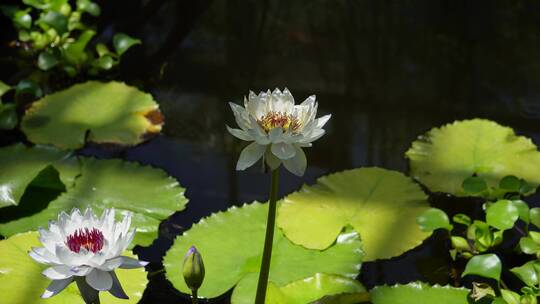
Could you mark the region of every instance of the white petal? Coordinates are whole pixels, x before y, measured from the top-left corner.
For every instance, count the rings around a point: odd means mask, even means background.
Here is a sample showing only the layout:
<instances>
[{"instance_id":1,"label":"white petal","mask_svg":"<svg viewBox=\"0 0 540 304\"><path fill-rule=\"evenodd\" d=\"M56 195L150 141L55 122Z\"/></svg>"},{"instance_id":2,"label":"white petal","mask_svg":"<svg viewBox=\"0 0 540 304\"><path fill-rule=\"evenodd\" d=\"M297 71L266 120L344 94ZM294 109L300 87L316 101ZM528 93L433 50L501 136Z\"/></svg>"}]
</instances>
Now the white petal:
<instances>
[{"instance_id":1,"label":"white petal","mask_svg":"<svg viewBox=\"0 0 540 304\"><path fill-rule=\"evenodd\" d=\"M61 280L69 278L73 276L73 275L70 270L70 268L64 265L59 265L51 267L50 267L46 269L42 272L43 275L50 279L55 280Z\"/></svg>"},{"instance_id":2,"label":"white petal","mask_svg":"<svg viewBox=\"0 0 540 304\"><path fill-rule=\"evenodd\" d=\"M123 261L121 257L118 257L108 260L97 268L103 271L111 271L117 268L121 265L122 265Z\"/></svg>"},{"instance_id":3,"label":"white petal","mask_svg":"<svg viewBox=\"0 0 540 304\"><path fill-rule=\"evenodd\" d=\"M306 169L307 163L306 157L304 152L303 151L300 147L295 147L296 151L296 153L294 157L290 159L284 160L283 163L285 168L292 173L298 176L303 176Z\"/></svg>"},{"instance_id":4,"label":"white petal","mask_svg":"<svg viewBox=\"0 0 540 304\"><path fill-rule=\"evenodd\" d=\"M298 142L301 143L309 143L315 141L321 137L325 134L325 130L323 129L315 129L303 139Z\"/></svg>"},{"instance_id":5,"label":"white petal","mask_svg":"<svg viewBox=\"0 0 540 304\"><path fill-rule=\"evenodd\" d=\"M310 106L311 107L315 104L316 98L316 96L314 95L312 95L310 96L303 101L300 105L306 106Z\"/></svg>"},{"instance_id":6,"label":"white petal","mask_svg":"<svg viewBox=\"0 0 540 304\"><path fill-rule=\"evenodd\" d=\"M230 102L229 104L232 110L235 117L235 120L237 124L241 129L245 130L248 128L249 124L249 114L246 110L246 109L237 104Z\"/></svg>"},{"instance_id":7,"label":"white petal","mask_svg":"<svg viewBox=\"0 0 540 304\"><path fill-rule=\"evenodd\" d=\"M96 269L93 269L86 277L86 282L93 288L100 291L106 291L112 288L112 279L111 275L107 272Z\"/></svg>"},{"instance_id":8,"label":"white petal","mask_svg":"<svg viewBox=\"0 0 540 304\"><path fill-rule=\"evenodd\" d=\"M276 143L272 144L271 149L272 153L280 159L282 160L289 159L295 156L296 152L295 148L290 144L282 143Z\"/></svg>"},{"instance_id":9,"label":"white petal","mask_svg":"<svg viewBox=\"0 0 540 304\"><path fill-rule=\"evenodd\" d=\"M119 268L124 269L131 269L143 267L149 264L147 263L149 262L141 261L140 261L136 259L124 256L119 257L122 259L122 263L119 267Z\"/></svg>"},{"instance_id":10,"label":"white petal","mask_svg":"<svg viewBox=\"0 0 540 304\"><path fill-rule=\"evenodd\" d=\"M112 295L118 298L125 299L129 299L129 298L123 289L115 273L114 272L110 272L113 282L111 289L109 291Z\"/></svg>"},{"instance_id":11,"label":"white petal","mask_svg":"<svg viewBox=\"0 0 540 304\"><path fill-rule=\"evenodd\" d=\"M236 168L236 170L244 170L249 167L256 163L263 155L265 151L266 146L254 142L244 148L240 155Z\"/></svg>"},{"instance_id":12,"label":"white petal","mask_svg":"<svg viewBox=\"0 0 540 304\"><path fill-rule=\"evenodd\" d=\"M272 152L268 150L265 154L265 158L266 164L271 168L269 169L274 170L277 169L281 164L281 160L275 156Z\"/></svg>"},{"instance_id":13,"label":"white petal","mask_svg":"<svg viewBox=\"0 0 540 304\"><path fill-rule=\"evenodd\" d=\"M38 247L33 247L29 253L28 253L30 257L36 261L36 262L44 264L50 264L54 262L56 262L50 258L52 257L48 255L47 256L47 251L45 248L41 247L37 248Z\"/></svg>"},{"instance_id":14,"label":"white petal","mask_svg":"<svg viewBox=\"0 0 540 304\"><path fill-rule=\"evenodd\" d=\"M321 118L316 119L316 128L322 128L328 121L331 117L331 114L320 117Z\"/></svg>"},{"instance_id":15,"label":"white petal","mask_svg":"<svg viewBox=\"0 0 540 304\"><path fill-rule=\"evenodd\" d=\"M73 278L67 278L69 279L60 280L56 280L52 281L45 291L41 296L41 298L49 298L57 294L67 287L73 280Z\"/></svg>"},{"instance_id":16,"label":"white petal","mask_svg":"<svg viewBox=\"0 0 540 304\"><path fill-rule=\"evenodd\" d=\"M270 142L274 143L283 142L282 135L283 135L283 131L282 128L281 128L277 127L279 128L274 128L270 130L268 137Z\"/></svg>"},{"instance_id":17,"label":"white petal","mask_svg":"<svg viewBox=\"0 0 540 304\"><path fill-rule=\"evenodd\" d=\"M227 130L234 136L242 140L249 141L254 141L254 138L247 132L243 130L231 128L228 126L226 126Z\"/></svg>"}]
</instances>

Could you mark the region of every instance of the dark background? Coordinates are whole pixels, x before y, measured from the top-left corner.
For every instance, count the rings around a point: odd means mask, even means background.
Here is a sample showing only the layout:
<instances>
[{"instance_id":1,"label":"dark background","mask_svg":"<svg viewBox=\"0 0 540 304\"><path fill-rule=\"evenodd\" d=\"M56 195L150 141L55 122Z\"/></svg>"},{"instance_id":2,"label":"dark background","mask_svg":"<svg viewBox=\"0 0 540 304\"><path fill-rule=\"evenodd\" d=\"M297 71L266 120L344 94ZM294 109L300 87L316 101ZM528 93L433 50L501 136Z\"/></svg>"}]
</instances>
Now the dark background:
<instances>
[{"instance_id":1,"label":"dark background","mask_svg":"<svg viewBox=\"0 0 540 304\"><path fill-rule=\"evenodd\" d=\"M324 137L307 150L308 170L302 179L282 171L281 195L289 193L327 173L363 166L376 166L408 172L404 153L415 138L433 127L458 120L476 117L492 119L540 142L540 4L536 1L470 1L304 0L191 0L116 0L99 2L103 14L97 19L98 33L97 41L108 41L115 32L124 32L141 39L144 43L127 52L118 70L101 78L125 81L153 94L166 118L163 134L139 146L123 150L96 147L83 149L81 154L103 157L119 157L163 168L187 188L188 208L162 224L161 237L149 248L138 248L142 258L154 261L151 269L160 270L159 261L176 235L202 217L235 204L267 199L268 176L255 167L245 172L234 172L236 160L245 143L235 139L226 132L225 124L234 125L234 118L226 102L240 102L250 89L256 91L288 87L299 102L312 94L317 94L320 116L329 113L333 115ZM436 246L440 240L435 236L420 247L397 259L365 264L360 279L368 287L378 284L421 280L444 283L449 280L444 246ZM0 16L0 79L12 85L23 78L25 72L18 68L16 51L7 46L16 36L9 21ZM181 295L172 288L158 271L152 278L143 303L179 303ZM6 144L23 139L17 132L2 132L0 142Z\"/></svg>"}]
</instances>

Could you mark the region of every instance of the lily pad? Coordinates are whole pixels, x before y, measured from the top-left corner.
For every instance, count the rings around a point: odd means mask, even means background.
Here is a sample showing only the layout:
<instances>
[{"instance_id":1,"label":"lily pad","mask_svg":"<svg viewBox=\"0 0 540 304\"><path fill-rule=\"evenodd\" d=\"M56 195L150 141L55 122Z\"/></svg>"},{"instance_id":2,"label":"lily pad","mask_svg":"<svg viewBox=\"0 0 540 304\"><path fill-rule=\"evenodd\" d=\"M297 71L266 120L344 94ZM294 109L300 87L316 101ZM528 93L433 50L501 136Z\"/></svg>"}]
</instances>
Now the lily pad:
<instances>
[{"instance_id":1,"label":"lily pad","mask_svg":"<svg viewBox=\"0 0 540 304\"><path fill-rule=\"evenodd\" d=\"M355 280L341 276L317 273L316 275L279 287L270 282L267 291L266 304L308 304L326 296L348 293L358 293L366 291L362 284ZM256 290L257 284L257 274L253 273L246 276L236 287L231 299L231 304L252 304L254 300L250 297L246 298L242 298L238 295L249 295L252 290ZM332 303L339 304L354 304L358 302L349 302L341 301Z\"/></svg>"},{"instance_id":2,"label":"lily pad","mask_svg":"<svg viewBox=\"0 0 540 304\"><path fill-rule=\"evenodd\" d=\"M226 292L239 282L244 286L249 287L234 291L235 298L247 303L254 303L256 289L251 288L256 285L260 267L265 231L265 227L268 204L254 203L240 208L234 207L225 212L220 212L202 220L176 239L174 244L165 256L164 261L166 276L179 291L186 293L191 293L184 281L182 270L183 257L192 245L196 246L204 261L206 275L203 284L199 290L199 295L208 298L216 297ZM363 255L358 234L353 231L341 234L335 245L325 251L310 250L292 243L284 237L280 230L276 229L274 237L274 242L269 281L273 282L277 287L282 287L288 284L314 275L319 272L340 275L350 278L355 278L359 271Z\"/></svg>"},{"instance_id":3,"label":"lily pad","mask_svg":"<svg viewBox=\"0 0 540 304\"><path fill-rule=\"evenodd\" d=\"M459 196L467 196L462 187L463 180L475 175L484 179L490 187L498 187L499 183L504 177L512 175L525 180L536 185L540 184L540 155L535 144L528 138L521 136L517 136L511 128L502 126L492 121L481 119L458 121L429 131L426 135L419 138L406 153L406 157L410 159L411 174L432 191L449 193Z\"/></svg>"},{"instance_id":4,"label":"lily pad","mask_svg":"<svg viewBox=\"0 0 540 304\"><path fill-rule=\"evenodd\" d=\"M325 249L332 245L339 234L347 225L351 225L360 234L366 254L365 261L390 258L401 254L419 245L431 233L421 231L415 219L429 208L426 196L417 184L409 178L398 172L377 168L361 168L341 172L320 178L315 186L304 186L301 190L286 197L281 205L278 214L277 224L288 238L295 243L313 249Z\"/></svg>"},{"instance_id":5,"label":"lily pad","mask_svg":"<svg viewBox=\"0 0 540 304\"><path fill-rule=\"evenodd\" d=\"M27 187L38 175L42 171L49 166L69 156L68 152L62 151L49 147L38 146L29 148L21 144L18 144L0 149L0 207L13 206L18 204Z\"/></svg>"},{"instance_id":6,"label":"lily pad","mask_svg":"<svg viewBox=\"0 0 540 304\"><path fill-rule=\"evenodd\" d=\"M44 97L33 104L27 111L20 126L30 141L40 144L51 144L61 148L70 149L75 149L83 147L86 141L98 143L108 143L124 145L134 145L142 142L150 134L160 133L162 126L162 118L157 104L150 95L120 82L110 82L106 83L90 81L85 83L75 85L67 89Z\"/></svg>"},{"instance_id":7,"label":"lily pad","mask_svg":"<svg viewBox=\"0 0 540 304\"><path fill-rule=\"evenodd\" d=\"M96 213L101 214L102 210L108 208L115 208L121 212L128 211L133 213L132 221L133 227L137 227L137 233L132 244L148 245L156 238L159 223L173 213L184 209L188 200L183 196L184 190L174 178L168 176L164 171L157 169L119 160L100 160L89 158L81 158L80 176L76 179L75 184L48 205L45 209L38 213L5 223L0 224L0 234L8 236L18 233L46 226L49 219L54 218L62 211L69 211L74 208L84 209L88 206L92 207ZM71 165L64 163L63 166L57 166L60 172L72 170Z\"/></svg>"},{"instance_id":8,"label":"lily pad","mask_svg":"<svg viewBox=\"0 0 540 304\"><path fill-rule=\"evenodd\" d=\"M418 304L431 304L435 303L440 304L468 304L467 296L470 291L464 288L455 288L447 286L438 286L440 285L431 286L425 283L417 282L405 285L379 286L374 288L371 292L371 300L373 304L409 304L413 303Z\"/></svg>"},{"instance_id":9,"label":"lily pad","mask_svg":"<svg viewBox=\"0 0 540 304\"><path fill-rule=\"evenodd\" d=\"M51 281L40 273L48 266L37 263L28 256L29 250L33 247L38 247L42 244L38 241L38 232L28 232L21 234L15 235L5 240L0 241L0 291L3 303L18 304L36 303L63 304L84 304L75 283L70 284L63 292L49 299L41 299L40 296ZM121 304L138 303L141 298L148 281L144 267L140 269L117 269L116 273L126 293L131 298L128 300L118 299L105 292L100 293L101 303ZM123 254L129 256L133 256L129 251Z\"/></svg>"}]
</instances>

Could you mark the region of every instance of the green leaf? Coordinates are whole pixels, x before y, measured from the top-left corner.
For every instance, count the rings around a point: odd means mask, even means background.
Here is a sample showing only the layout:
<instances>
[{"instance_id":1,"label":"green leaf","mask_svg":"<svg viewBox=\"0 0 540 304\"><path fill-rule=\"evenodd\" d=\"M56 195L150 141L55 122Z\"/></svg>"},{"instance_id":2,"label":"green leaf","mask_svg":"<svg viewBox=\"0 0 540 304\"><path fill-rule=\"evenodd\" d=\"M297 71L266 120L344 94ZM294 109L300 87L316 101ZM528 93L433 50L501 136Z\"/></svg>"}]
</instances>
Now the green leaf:
<instances>
[{"instance_id":1,"label":"green leaf","mask_svg":"<svg viewBox=\"0 0 540 304\"><path fill-rule=\"evenodd\" d=\"M522 221L528 224L530 220L529 219L529 211L530 213L529 207L527 203L521 200L511 200L512 204L518 209L519 217Z\"/></svg>"},{"instance_id":2,"label":"green leaf","mask_svg":"<svg viewBox=\"0 0 540 304\"><path fill-rule=\"evenodd\" d=\"M40 19L38 21L39 24L45 24L55 29L58 34L61 35L67 32L68 30L68 18L62 14L58 12L53 11L49 11L41 15Z\"/></svg>"},{"instance_id":3,"label":"green leaf","mask_svg":"<svg viewBox=\"0 0 540 304\"><path fill-rule=\"evenodd\" d=\"M181 236L177 237L173 245L164 258L164 264L167 278L180 292L191 293L184 281L181 267L184 255L191 246L195 246L201 254L204 261L206 273L205 279L199 291L199 296L210 298L216 297L226 292L239 282L244 286L255 286L257 280L260 267L265 231L265 226L268 209L268 204L253 203L240 208L234 207L225 212L220 212L202 220ZM307 249L301 246L295 245L285 238L278 228L275 233L269 280L279 287L314 275L318 272L345 276L349 278L355 278L359 271L363 255L358 234L354 232L348 232L340 235L335 245L323 251ZM250 299L248 303L253 303L255 295L255 289L250 288L234 291L236 299Z\"/></svg>"},{"instance_id":4,"label":"green leaf","mask_svg":"<svg viewBox=\"0 0 540 304\"><path fill-rule=\"evenodd\" d=\"M0 96L1 98L4 94L12 89L12 87L1 81L0 82Z\"/></svg>"},{"instance_id":5,"label":"green leaf","mask_svg":"<svg viewBox=\"0 0 540 304\"><path fill-rule=\"evenodd\" d=\"M415 219L429 208L425 195L417 184L407 177L398 172L377 168L362 168L341 172L320 178L315 186L304 186L301 190L286 197L283 202L278 213L277 223L287 237L295 243L309 248L322 250L331 246L342 229L348 225L352 225L361 236L366 254L366 261L389 258L400 255L408 250L417 246L431 234L420 230Z\"/></svg>"},{"instance_id":6,"label":"green leaf","mask_svg":"<svg viewBox=\"0 0 540 304\"><path fill-rule=\"evenodd\" d=\"M110 70L116 63L114 59L110 56L104 56L97 59L93 62L93 65L103 70Z\"/></svg>"},{"instance_id":7,"label":"green leaf","mask_svg":"<svg viewBox=\"0 0 540 304\"><path fill-rule=\"evenodd\" d=\"M114 208L122 212L129 211L133 213L132 222L133 227L137 227L137 232L133 244L148 245L156 238L159 223L175 212L184 209L187 201L183 195L184 189L179 186L177 181L161 170L149 167L145 167L135 163L125 162L118 160L99 160L88 158L81 158L81 168L72 162L54 166L60 173L72 171L81 171L81 176L76 179L75 184L48 205L45 209L38 213L5 223L0 223L0 234L9 236L19 232L31 230L46 226L49 219L54 218L62 211L69 211L74 208L85 209L88 205L99 215L105 208Z\"/></svg>"},{"instance_id":8,"label":"green leaf","mask_svg":"<svg viewBox=\"0 0 540 304\"><path fill-rule=\"evenodd\" d=\"M530 139L516 135L512 129L487 120L479 119L459 121L429 131L425 136L414 142L406 154L410 161L411 172L413 176L428 187L431 191L449 193L459 196L469 195L462 190L462 181L471 176L476 175L484 179L490 187L496 188L503 177L513 175L535 184L540 184L540 159L540 153Z\"/></svg>"},{"instance_id":9,"label":"green leaf","mask_svg":"<svg viewBox=\"0 0 540 304\"><path fill-rule=\"evenodd\" d=\"M511 176L507 176L502 179L501 180L499 184L499 188L506 190L510 192L519 192L520 189L522 184L522 181L518 178L516 176L510 175Z\"/></svg>"},{"instance_id":10,"label":"green leaf","mask_svg":"<svg viewBox=\"0 0 540 304\"><path fill-rule=\"evenodd\" d=\"M471 218L468 216L464 214L457 214L453 216L453 221L456 223L461 224L467 226L471 225Z\"/></svg>"},{"instance_id":11,"label":"green leaf","mask_svg":"<svg viewBox=\"0 0 540 304\"><path fill-rule=\"evenodd\" d=\"M96 32L92 30L84 30L81 34L76 41L64 45L64 54L66 59L68 63L77 66L84 64L88 60L88 56L85 49L90 40L95 36Z\"/></svg>"},{"instance_id":12,"label":"green leaf","mask_svg":"<svg viewBox=\"0 0 540 304\"><path fill-rule=\"evenodd\" d=\"M519 267L515 267L509 270L521 279L527 286L534 286L538 285L540 276L540 263L537 259L536 261L531 261Z\"/></svg>"},{"instance_id":13,"label":"green leaf","mask_svg":"<svg viewBox=\"0 0 540 304\"><path fill-rule=\"evenodd\" d=\"M454 248L464 251L469 251L471 250L470 246L468 242L465 238L457 236L451 236L451 242Z\"/></svg>"},{"instance_id":14,"label":"green leaf","mask_svg":"<svg viewBox=\"0 0 540 304\"><path fill-rule=\"evenodd\" d=\"M522 237L519 243L521 251L527 254L538 254L536 253L540 251L540 244L536 243L531 237Z\"/></svg>"},{"instance_id":15,"label":"green leaf","mask_svg":"<svg viewBox=\"0 0 540 304\"><path fill-rule=\"evenodd\" d=\"M111 52L106 45L102 43L98 43L95 48L96 48L96 52L98 53L98 57L102 57L106 55L111 55L112 57L112 53Z\"/></svg>"},{"instance_id":16,"label":"green leaf","mask_svg":"<svg viewBox=\"0 0 540 304\"><path fill-rule=\"evenodd\" d=\"M489 206L486 212L486 222L490 225L500 230L507 230L512 228L519 217L519 211L515 205L511 201L507 200L500 200Z\"/></svg>"},{"instance_id":17,"label":"green leaf","mask_svg":"<svg viewBox=\"0 0 540 304\"><path fill-rule=\"evenodd\" d=\"M537 208L531 208L529 214L530 222L537 227L539 227L540 229L540 208L536 207Z\"/></svg>"},{"instance_id":18,"label":"green leaf","mask_svg":"<svg viewBox=\"0 0 540 304\"><path fill-rule=\"evenodd\" d=\"M475 176L471 176L464 180L462 185L464 192L470 195L479 195L483 193L488 190L488 187L486 182L483 178Z\"/></svg>"},{"instance_id":19,"label":"green leaf","mask_svg":"<svg viewBox=\"0 0 540 304\"><path fill-rule=\"evenodd\" d=\"M280 287L270 282L267 292L267 298L265 303L270 304L308 304L325 296L346 293L358 293L365 292L365 289L358 281L341 276L317 273L316 275L284 285ZM235 288L231 300L231 304L252 304L254 300L250 297L239 297L250 295L252 290L256 290L258 277L254 274L248 274ZM354 304L358 302L334 301L334 304Z\"/></svg>"},{"instance_id":20,"label":"green leaf","mask_svg":"<svg viewBox=\"0 0 540 304\"><path fill-rule=\"evenodd\" d=\"M122 33L118 33L114 35L113 40L113 45L115 49L117 54L120 56L124 54L128 49L135 45L140 44L141 44L141 40L133 38L126 34Z\"/></svg>"},{"instance_id":21,"label":"green leaf","mask_svg":"<svg viewBox=\"0 0 540 304\"><path fill-rule=\"evenodd\" d=\"M440 304L468 304L467 296L470 290L462 288L455 288L447 286L438 286L440 285L431 286L425 283L416 282L405 285L383 286L378 286L371 290L371 300L373 304L431 304L435 303Z\"/></svg>"},{"instance_id":22,"label":"green leaf","mask_svg":"<svg viewBox=\"0 0 540 304\"><path fill-rule=\"evenodd\" d=\"M77 9L86 12L95 17L100 16L101 12L99 5L89 0L77 0Z\"/></svg>"},{"instance_id":23,"label":"green leaf","mask_svg":"<svg viewBox=\"0 0 540 304\"><path fill-rule=\"evenodd\" d=\"M485 254L483 255L478 255L471 258L468 262L463 273L462 272L462 277L468 275L476 275L488 278L494 279L498 282L500 279L502 268L501 262L497 255L493 254Z\"/></svg>"},{"instance_id":24,"label":"green leaf","mask_svg":"<svg viewBox=\"0 0 540 304\"><path fill-rule=\"evenodd\" d=\"M48 266L36 262L29 257L28 253L32 247L41 247L37 232L29 232L21 234L15 235L5 240L0 241L0 292L2 295L2 303L19 304L27 303L38 304L84 304L75 283L70 284L66 289L57 295L49 299L41 299L40 296L51 281L40 273ZM142 267L141 269L118 269L115 271L125 291L129 297L129 300L119 299L111 295L107 292L100 293L101 302L109 304L122 304L139 303L147 283L146 273ZM135 257L129 252L125 252L124 255Z\"/></svg>"},{"instance_id":25,"label":"green leaf","mask_svg":"<svg viewBox=\"0 0 540 304\"><path fill-rule=\"evenodd\" d=\"M30 29L32 25L32 18L30 14L29 15L30 10L28 9L26 10L20 10L16 11L13 17L13 22L17 27L25 29Z\"/></svg>"},{"instance_id":26,"label":"green leaf","mask_svg":"<svg viewBox=\"0 0 540 304\"><path fill-rule=\"evenodd\" d=\"M28 148L21 144L18 144L0 149L0 185L0 207L12 206L18 204L26 188L38 175L43 170L54 163L67 157L70 154L50 147L37 146L32 148Z\"/></svg>"},{"instance_id":27,"label":"green leaf","mask_svg":"<svg viewBox=\"0 0 540 304\"><path fill-rule=\"evenodd\" d=\"M23 118L21 128L29 140L35 143L50 144L67 149L74 149L83 147L86 139L91 142L100 143L111 143L125 145L134 145L144 141L146 135L159 133L162 126L162 121L152 121L145 116L160 115L157 103L153 100L152 96L137 89L118 82L111 82L105 83L90 81L85 83L75 85L65 90L46 96L34 103Z\"/></svg>"},{"instance_id":28,"label":"green leaf","mask_svg":"<svg viewBox=\"0 0 540 304\"><path fill-rule=\"evenodd\" d=\"M501 295L504 300L503 302L500 302L500 304L520 304L520 295L515 292L509 290L503 289L501 289Z\"/></svg>"},{"instance_id":29,"label":"green leaf","mask_svg":"<svg viewBox=\"0 0 540 304\"><path fill-rule=\"evenodd\" d=\"M18 117L16 109L16 105L12 103L8 104L2 104L0 101L0 129L3 130L9 130L14 129L17 125L18 121Z\"/></svg>"},{"instance_id":30,"label":"green leaf","mask_svg":"<svg viewBox=\"0 0 540 304\"><path fill-rule=\"evenodd\" d=\"M37 98L43 96L43 92L39 85L34 81L29 79L24 79L19 82L15 88L15 92L16 98L20 98L20 96L25 95L32 96L30 97Z\"/></svg>"},{"instance_id":31,"label":"green leaf","mask_svg":"<svg viewBox=\"0 0 540 304\"><path fill-rule=\"evenodd\" d=\"M447 214L443 211L439 209L435 208L430 208L423 213L417 217L417 223L420 227L422 231L426 231L427 232L442 228L450 231L454 227L450 223Z\"/></svg>"},{"instance_id":32,"label":"green leaf","mask_svg":"<svg viewBox=\"0 0 540 304\"><path fill-rule=\"evenodd\" d=\"M59 61L53 53L49 51L43 51L39 54L38 61L38 67L42 70L46 71L52 68L57 65Z\"/></svg>"}]
</instances>

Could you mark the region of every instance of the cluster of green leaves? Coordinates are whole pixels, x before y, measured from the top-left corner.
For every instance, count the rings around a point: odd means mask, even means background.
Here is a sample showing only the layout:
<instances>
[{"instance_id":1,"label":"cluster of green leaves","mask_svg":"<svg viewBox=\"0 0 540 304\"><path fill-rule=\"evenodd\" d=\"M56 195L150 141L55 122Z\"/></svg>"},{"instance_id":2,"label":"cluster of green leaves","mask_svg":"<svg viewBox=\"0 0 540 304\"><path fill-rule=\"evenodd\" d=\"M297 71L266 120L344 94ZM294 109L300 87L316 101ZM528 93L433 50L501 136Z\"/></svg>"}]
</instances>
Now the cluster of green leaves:
<instances>
[{"instance_id":1,"label":"cluster of green leaves","mask_svg":"<svg viewBox=\"0 0 540 304\"><path fill-rule=\"evenodd\" d=\"M43 94L41 88L37 84L37 83L31 80L22 80L15 86L10 86L0 80L0 130L9 130L13 129L18 125L19 117L17 112L18 102L21 96L29 96L32 98L40 98ZM12 90L15 92L11 100L2 100L4 95Z\"/></svg>"},{"instance_id":2,"label":"cluster of green leaves","mask_svg":"<svg viewBox=\"0 0 540 304\"><path fill-rule=\"evenodd\" d=\"M118 64L121 56L131 47L142 42L123 33L116 33L113 38L113 47L112 51L106 44L99 43L91 48L89 43L96 34L96 30L82 21L85 14L95 17L99 16L101 12L99 5L91 0L79 0L73 5L67 0L22 0L26 7L10 6L2 6L2 12L11 19L14 26L17 30L19 43L24 49L37 56L37 65L41 70L46 71L56 68L64 71L68 76L73 77L77 75L82 71L86 71L92 75L97 74L101 71L110 70Z\"/></svg>"}]
</instances>

